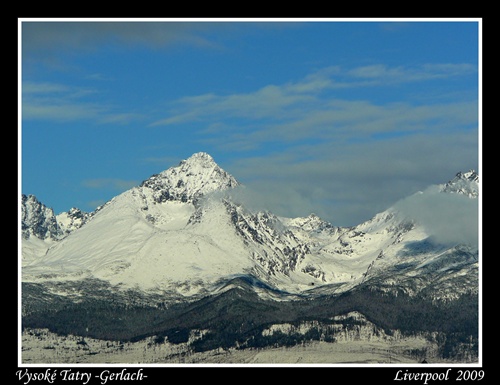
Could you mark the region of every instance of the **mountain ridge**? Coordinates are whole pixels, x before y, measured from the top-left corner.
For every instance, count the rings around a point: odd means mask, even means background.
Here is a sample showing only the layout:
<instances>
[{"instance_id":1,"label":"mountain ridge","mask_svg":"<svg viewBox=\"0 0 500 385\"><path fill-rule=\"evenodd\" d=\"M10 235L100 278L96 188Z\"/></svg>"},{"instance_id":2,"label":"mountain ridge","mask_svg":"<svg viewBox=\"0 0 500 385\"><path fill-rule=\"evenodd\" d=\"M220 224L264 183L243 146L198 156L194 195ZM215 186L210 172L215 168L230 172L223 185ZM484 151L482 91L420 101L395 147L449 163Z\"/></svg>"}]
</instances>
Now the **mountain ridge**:
<instances>
[{"instance_id":1,"label":"mountain ridge","mask_svg":"<svg viewBox=\"0 0 500 385\"><path fill-rule=\"evenodd\" d=\"M279 347L308 346L312 343L336 344L349 340L372 344L374 340L386 342L386 353L397 342L404 356L468 362L476 360L479 354L478 343L479 246L459 240L455 242L440 242L426 222L402 209L430 203L430 211L440 213L435 203L451 205L454 210L473 207L479 196L479 178L475 172L458 173L448 182L412 195L355 227L336 227L314 214L297 218L286 218L267 211L250 211L242 202L233 200L232 188L242 186L205 154L199 154L118 195L90 214L74 208L57 216L33 196L24 198L22 252L22 290L23 359L32 362L46 362L47 346L57 351L57 360L72 362L75 352L60 348L69 336L75 336L78 349L92 337L100 348L78 358L85 361L111 342L119 347L116 353L120 360L130 359L123 343L142 345L139 361L146 360L152 349L169 347L176 354L160 358L165 362L203 352L220 361L220 349L225 350L224 360L231 362L236 351L248 352ZM410 341L420 339L418 350ZM96 355L96 363L109 358ZM457 219L469 221L471 217L462 215ZM445 224L455 218L445 217Z\"/></svg>"},{"instance_id":2,"label":"mountain ridge","mask_svg":"<svg viewBox=\"0 0 500 385\"><path fill-rule=\"evenodd\" d=\"M208 193L216 191L221 191L238 186L239 182L233 177L217 165L211 156L204 152L197 152L187 159L180 162L178 166L170 168L152 176L141 183L140 187L145 187L151 189L153 193L154 202L159 203L167 201L180 201L186 203L196 203L199 198Z\"/></svg>"},{"instance_id":3,"label":"mountain ridge","mask_svg":"<svg viewBox=\"0 0 500 385\"><path fill-rule=\"evenodd\" d=\"M400 218L393 207L356 226L348 228L336 227L313 214L303 218L289 218L279 217L270 212L251 212L240 203L234 203L226 192L241 185L237 180L218 166L209 154L197 153L173 167L152 176L137 186L115 197L90 215L72 208L59 232L60 239L53 239L37 257L25 258L27 262L22 271L26 279L37 281L46 276L63 278L88 276L107 280L114 285L140 288L147 290L173 291L182 297L198 296L211 291L220 281L238 275L250 275L279 291L297 294L319 292L318 287L334 287L336 292L349 289L370 279L383 266L398 266L397 275L406 270L399 260L414 244L428 251L428 256L419 249L419 258L431 258L434 252L443 252L443 246L429 244L427 230L410 219ZM474 171L456 174L455 178L439 187L442 192L464 194L471 198L477 198L469 192L478 191L478 176ZM406 261L406 266L415 268L420 265Z\"/></svg>"}]
</instances>

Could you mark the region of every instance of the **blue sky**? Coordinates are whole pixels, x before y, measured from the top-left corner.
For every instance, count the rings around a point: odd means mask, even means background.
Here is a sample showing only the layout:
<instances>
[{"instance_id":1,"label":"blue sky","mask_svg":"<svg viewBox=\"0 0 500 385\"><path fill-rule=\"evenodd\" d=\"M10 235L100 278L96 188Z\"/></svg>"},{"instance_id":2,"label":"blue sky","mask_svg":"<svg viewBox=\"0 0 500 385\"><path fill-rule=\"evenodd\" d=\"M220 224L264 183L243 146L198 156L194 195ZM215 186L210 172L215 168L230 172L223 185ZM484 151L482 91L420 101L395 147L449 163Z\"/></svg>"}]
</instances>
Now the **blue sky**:
<instances>
[{"instance_id":1,"label":"blue sky","mask_svg":"<svg viewBox=\"0 0 500 385\"><path fill-rule=\"evenodd\" d=\"M210 153L218 164L248 187L258 208L269 209L281 216L304 216L313 212L337 226L357 225L410 194L434 184L449 181L458 171L479 170L479 134L480 24L478 19L408 20L312 20L294 19L258 20L170 19L150 21L135 19L108 22L93 19L65 20L21 19L20 28L22 107L21 134L21 191L35 196L57 213L77 207L87 211L201 150Z\"/></svg>"}]
</instances>

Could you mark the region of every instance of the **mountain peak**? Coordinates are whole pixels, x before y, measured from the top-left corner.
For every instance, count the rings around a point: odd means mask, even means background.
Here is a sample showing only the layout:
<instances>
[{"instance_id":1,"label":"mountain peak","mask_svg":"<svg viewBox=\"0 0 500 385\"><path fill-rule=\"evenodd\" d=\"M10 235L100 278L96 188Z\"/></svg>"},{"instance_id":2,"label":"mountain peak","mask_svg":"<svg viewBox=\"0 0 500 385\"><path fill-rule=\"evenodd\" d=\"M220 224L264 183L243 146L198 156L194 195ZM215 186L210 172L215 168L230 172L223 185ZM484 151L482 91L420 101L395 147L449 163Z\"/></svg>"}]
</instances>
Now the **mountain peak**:
<instances>
[{"instance_id":1,"label":"mountain peak","mask_svg":"<svg viewBox=\"0 0 500 385\"><path fill-rule=\"evenodd\" d=\"M448 182L442 187L442 191L445 192L458 193L466 195L472 198L478 197L479 193L479 176L475 170L470 170L466 172L458 172L454 178Z\"/></svg>"},{"instance_id":2,"label":"mountain peak","mask_svg":"<svg viewBox=\"0 0 500 385\"><path fill-rule=\"evenodd\" d=\"M179 165L187 164L192 165L199 165L205 167L211 167L215 165L217 165L216 164L212 156L205 152L197 152L192 155L187 159L181 161Z\"/></svg>"},{"instance_id":3,"label":"mountain peak","mask_svg":"<svg viewBox=\"0 0 500 385\"><path fill-rule=\"evenodd\" d=\"M456 178L469 180L472 181L477 182L479 181L479 177L476 171L472 169L466 172L459 172L456 174Z\"/></svg>"},{"instance_id":4,"label":"mountain peak","mask_svg":"<svg viewBox=\"0 0 500 385\"><path fill-rule=\"evenodd\" d=\"M307 217L298 217L290 220L290 224L293 226L299 227L307 231L318 231L329 230L327 229L333 230L334 228L330 223L324 220L314 213L310 213Z\"/></svg>"},{"instance_id":5,"label":"mountain peak","mask_svg":"<svg viewBox=\"0 0 500 385\"><path fill-rule=\"evenodd\" d=\"M194 203L203 195L218 190L224 190L238 186L239 184L235 178L221 168L207 152L197 152L187 159L181 161L178 166L172 167L158 174L152 176L141 184L141 187L145 187L153 190L153 197L156 203L173 200Z\"/></svg>"},{"instance_id":6,"label":"mountain peak","mask_svg":"<svg viewBox=\"0 0 500 385\"><path fill-rule=\"evenodd\" d=\"M46 206L42 203L33 195L28 195L22 194L21 217L21 224L23 237L26 239L33 235L40 239L49 239L47 238L55 239L59 237L61 233L61 230L58 225L53 209Z\"/></svg>"}]
</instances>

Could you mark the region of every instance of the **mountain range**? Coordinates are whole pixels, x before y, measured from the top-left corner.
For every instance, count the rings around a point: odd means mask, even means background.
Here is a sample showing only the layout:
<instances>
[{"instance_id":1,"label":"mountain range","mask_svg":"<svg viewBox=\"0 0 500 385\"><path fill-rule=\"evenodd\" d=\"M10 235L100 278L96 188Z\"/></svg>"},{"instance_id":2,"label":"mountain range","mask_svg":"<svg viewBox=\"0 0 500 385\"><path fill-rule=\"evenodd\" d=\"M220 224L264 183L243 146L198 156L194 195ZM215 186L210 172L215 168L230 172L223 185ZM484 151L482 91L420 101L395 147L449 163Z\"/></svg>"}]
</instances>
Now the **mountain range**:
<instances>
[{"instance_id":1,"label":"mountain range","mask_svg":"<svg viewBox=\"0 0 500 385\"><path fill-rule=\"evenodd\" d=\"M262 334L264 329L283 322L330 321L353 311L385 330L405 330L409 333L443 333L448 342L441 342L441 355L455 358L477 356L477 298L479 290L479 248L473 237L441 238L433 226L407 208L409 203L450 202L455 212L467 207L465 221L477 224L477 208L479 193L479 175L473 170L458 173L447 182L411 196L357 226L339 228L313 214L306 217L286 218L267 211L252 211L247 208L240 192L246 187L217 165L209 154L201 152L158 174L152 176L89 213L74 208L58 215L32 195L22 195L21 208L23 328L46 328L60 334L89 334L89 322L96 338L137 340L149 336L162 336L173 341L172 331L190 334L193 330L208 329L213 337L198 338L196 348L206 350L222 346L253 346ZM86 316L72 326L62 325L54 317L69 318L68 308L76 315L90 308L134 318L144 320L134 309L139 308L154 313L155 323L149 328L130 320L128 326L110 327ZM252 310L251 324L235 333L235 327L248 310ZM444 314L455 314L458 308L471 310L454 318L454 326L443 321ZM408 318L425 308L429 316L418 322ZM465 349L463 340L468 338L476 342ZM457 325L463 326L457 338ZM217 318L225 327L214 323Z\"/></svg>"}]
</instances>

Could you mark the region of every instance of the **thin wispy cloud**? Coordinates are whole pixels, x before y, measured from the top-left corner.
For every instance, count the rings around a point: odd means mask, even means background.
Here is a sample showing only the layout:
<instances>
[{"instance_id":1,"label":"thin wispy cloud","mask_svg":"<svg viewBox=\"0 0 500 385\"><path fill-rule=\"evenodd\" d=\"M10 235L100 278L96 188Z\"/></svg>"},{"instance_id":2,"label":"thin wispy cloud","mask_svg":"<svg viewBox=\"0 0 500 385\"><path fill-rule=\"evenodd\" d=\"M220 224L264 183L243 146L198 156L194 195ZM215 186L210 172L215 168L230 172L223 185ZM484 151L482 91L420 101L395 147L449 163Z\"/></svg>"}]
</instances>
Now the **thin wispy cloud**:
<instances>
[{"instance_id":1,"label":"thin wispy cloud","mask_svg":"<svg viewBox=\"0 0 500 385\"><path fill-rule=\"evenodd\" d=\"M116 22L106 21L70 22L33 21L25 20L22 25L23 52L27 54L49 55L54 51L69 50L74 52L100 49L106 44L112 44L126 48L144 46L151 48L158 48L167 47L176 44L186 44L198 47L218 48L218 44L206 37L206 32L212 29L224 28L224 23L155 22L127 21Z\"/></svg>"},{"instance_id":2,"label":"thin wispy cloud","mask_svg":"<svg viewBox=\"0 0 500 385\"><path fill-rule=\"evenodd\" d=\"M67 93L71 90L67 85L44 82L35 83L31 82L24 82L22 86L23 96L28 97L31 95L46 94L50 94Z\"/></svg>"},{"instance_id":3,"label":"thin wispy cloud","mask_svg":"<svg viewBox=\"0 0 500 385\"><path fill-rule=\"evenodd\" d=\"M166 156L168 157L147 157L143 159L142 158L142 162L147 163L151 163L161 165L165 167L169 167L176 164L180 161L178 158L172 157Z\"/></svg>"},{"instance_id":4,"label":"thin wispy cloud","mask_svg":"<svg viewBox=\"0 0 500 385\"><path fill-rule=\"evenodd\" d=\"M97 116L102 112L98 105L71 104L64 101L57 101L53 100L40 102L42 101L27 103L23 105L23 120L44 120L60 122L65 122L93 118Z\"/></svg>"},{"instance_id":5,"label":"thin wispy cloud","mask_svg":"<svg viewBox=\"0 0 500 385\"><path fill-rule=\"evenodd\" d=\"M352 140L383 139L385 135L406 135L424 132L444 132L450 129L465 129L476 128L478 116L477 100L460 100L443 103L416 104L409 101L377 103L367 100L342 99L337 96L338 78L351 79L349 83L343 80L344 87L360 87L359 78L377 80L366 83L373 87L389 87L399 82L422 82L438 77L465 76L475 72L475 67L467 65L425 65L418 68L392 68L381 66L360 67L343 72L339 67L329 67L311 74L296 82L291 82L281 85L270 85L245 94L217 95L213 93L182 98L172 103L169 117L154 122L150 126L180 126L194 122L204 127L199 130L200 142L210 144L220 149L230 149L234 151L251 151L267 143L291 143L306 140L346 142Z\"/></svg>"},{"instance_id":6,"label":"thin wispy cloud","mask_svg":"<svg viewBox=\"0 0 500 385\"><path fill-rule=\"evenodd\" d=\"M156 126L176 124L213 116L223 116L253 119L278 119L289 115L293 108L297 106L304 108L317 101L317 96L323 91L337 87L329 76L339 70L336 66L315 72L296 82L289 82L282 85L267 85L253 92L245 93L235 93L227 95L219 95L212 93L184 97L172 102L172 106L170 116L152 123L151 126Z\"/></svg>"},{"instance_id":7,"label":"thin wispy cloud","mask_svg":"<svg viewBox=\"0 0 500 385\"><path fill-rule=\"evenodd\" d=\"M258 90L252 93L242 94L233 94L225 96L221 96L210 94L191 97L186 97L174 102L175 106L170 117L153 122L150 126L170 125L214 117L218 117L222 116L251 119L259 119L268 118L275 119L281 117L294 105L310 103L313 97L303 92L291 92L285 88L273 85L269 85Z\"/></svg>"},{"instance_id":8,"label":"thin wispy cloud","mask_svg":"<svg viewBox=\"0 0 500 385\"><path fill-rule=\"evenodd\" d=\"M66 121L94 118L100 115L104 112L102 107L94 102L84 101L87 96L95 94L96 90L78 87L72 87L64 84L56 83L41 83L27 82L22 85L22 90L23 100L22 105L23 119L28 120L43 120Z\"/></svg>"},{"instance_id":9,"label":"thin wispy cloud","mask_svg":"<svg viewBox=\"0 0 500 385\"><path fill-rule=\"evenodd\" d=\"M93 73L86 76L84 77L87 79L91 80L104 81L108 81L113 79L109 77L100 73Z\"/></svg>"},{"instance_id":10,"label":"thin wispy cloud","mask_svg":"<svg viewBox=\"0 0 500 385\"><path fill-rule=\"evenodd\" d=\"M141 114L126 111L125 106L121 106L114 107L109 103L96 101L97 96L103 92L90 88L73 86L57 83L41 83L27 82L22 85L22 92L23 96L22 105L22 109L23 119L27 121L34 120L41 120L57 122L84 121L92 121L99 124L107 124L111 123L120 124L125 124L135 120L141 119Z\"/></svg>"},{"instance_id":11,"label":"thin wispy cloud","mask_svg":"<svg viewBox=\"0 0 500 385\"><path fill-rule=\"evenodd\" d=\"M457 76L462 76L477 73L477 68L473 65L465 63L455 64L451 63L449 64L426 64L416 67L391 67L381 64L358 67L346 72L349 77L373 81L372 85L379 85L382 81L385 85L390 84L397 84L430 80L441 79L445 79ZM370 85L370 83L365 82L361 85Z\"/></svg>"},{"instance_id":12,"label":"thin wispy cloud","mask_svg":"<svg viewBox=\"0 0 500 385\"><path fill-rule=\"evenodd\" d=\"M334 104L339 104L343 102L331 92L343 88L373 87L388 86L410 82L426 81L438 78L446 78L469 75L478 71L474 66L467 64L428 64L417 68L391 67L384 65L365 66L343 71L338 67L331 67L323 69L307 76L302 80L281 85L269 85L252 92L241 94L217 95L212 93L187 97L174 101L168 117L155 121L150 125L155 126L176 124L221 116L247 118L252 120L266 118L275 119L284 119L297 116L297 112L313 109L317 112L330 107ZM342 116L342 112L335 111L335 116ZM353 101L344 101L345 105Z\"/></svg>"},{"instance_id":13,"label":"thin wispy cloud","mask_svg":"<svg viewBox=\"0 0 500 385\"><path fill-rule=\"evenodd\" d=\"M87 179L81 182L81 185L86 188L95 189L110 189L117 190L121 191L126 190L138 185L139 182L134 180L126 180L114 178L98 178L96 179Z\"/></svg>"}]
</instances>

